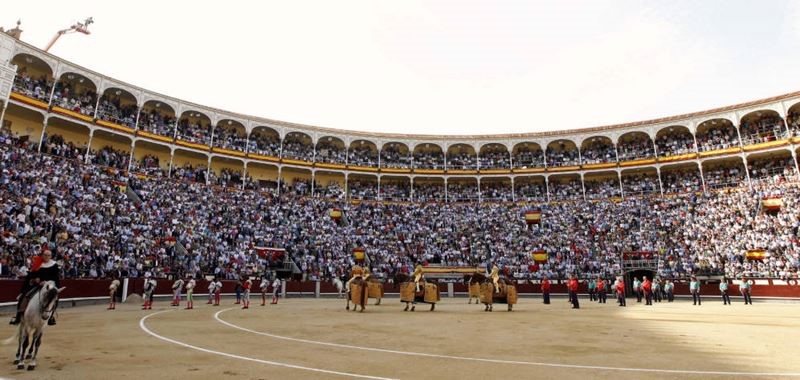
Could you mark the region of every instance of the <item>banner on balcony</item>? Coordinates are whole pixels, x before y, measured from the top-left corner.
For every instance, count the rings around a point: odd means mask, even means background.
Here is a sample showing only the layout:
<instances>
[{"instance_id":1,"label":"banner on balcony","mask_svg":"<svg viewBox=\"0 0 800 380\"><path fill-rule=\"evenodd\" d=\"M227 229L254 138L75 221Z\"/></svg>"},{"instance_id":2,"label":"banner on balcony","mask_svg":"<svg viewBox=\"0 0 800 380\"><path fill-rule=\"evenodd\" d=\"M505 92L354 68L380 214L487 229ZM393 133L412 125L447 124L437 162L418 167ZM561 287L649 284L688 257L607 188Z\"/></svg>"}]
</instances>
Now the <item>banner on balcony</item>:
<instances>
[{"instance_id":1,"label":"banner on balcony","mask_svg":"<svg viewBox=\"0 0 800 380\"><path fill-rule=\"evenodd\" d=\"M651 260L655 258L655 252L649 251L634 251L632 252L627 252L623 253L623 260Z\"/></svg>"},{"instance_id":2,"label":"banner on balcony","mask_svg":"<svg viewBox=\"0 0 800 380\"><path fill-rule=\"evenodd\" d=\"M356 262L363 262L366 256L364 248L354 248L353 251L354 258Z\"/></svg>"},{"instance_id":3,"label":"banner on balcony","mask_svg":"<svg viewBox=\"0 0 800 380\"><path fill-rule=\"evenodd\" d=\"M329 213L330 217L336 221L337 221L342 218L342 213L341 209L336 208L332 208Z\"/></svg>"},{"instance_id":4,"label":"banner on balcony","mask_svg":"<svg viewBox=\"0 0 800 380\"><path fill-rule=\"evenodd\" d=\"M255 246L254 248L259 257L273 261L278 261L282 260L285 254L286 250L282 248L263 247L259 246Z\"/></svg>"},{"instance_id":5,"label":"banner on balcony","mask_svg":"<svg viewBox=\"0 0 800 380\"><path fill-rule=\"evenodd\" d=\"M746 256L747 260L762 260L766 258L766 254L767 254L766 250L760 249L752 249L754 250L749 250L746 252Z\"/></svg>"},{"instance_id":6,"label":"banner on balcony","mask_svg":"<svg viewBox=\"0 0 800 380\"><path fill-rule=\"evenodd\" d=\"M778 196L772 197L766 197L762 198L761 203L762 209L769 211L779 211L783 204L782 197Z\"/></svg>"},{"instance_id":7,"label":"banner on balcony","mask_svg":"<svg viewBox=\"0 0 800 380\"><path fill-rule=\"evenodd\" d=\"M527 224L540 224L541 222L541 211L535 210L531 210L533 211L526 211L525 214L525 219Z\"/></svg>"},{"instance_id":8,"label":"banner on balcony","mask_svg":"<svg viewBox=\"0 0 800 380\"><path fill-rule=\"evenodd\" d=\"M547 262L548 258L548 254L543 250L537 250L532 252L532 256L533 260L537 263L543 263Z\"/></svg>"}]
</instances>

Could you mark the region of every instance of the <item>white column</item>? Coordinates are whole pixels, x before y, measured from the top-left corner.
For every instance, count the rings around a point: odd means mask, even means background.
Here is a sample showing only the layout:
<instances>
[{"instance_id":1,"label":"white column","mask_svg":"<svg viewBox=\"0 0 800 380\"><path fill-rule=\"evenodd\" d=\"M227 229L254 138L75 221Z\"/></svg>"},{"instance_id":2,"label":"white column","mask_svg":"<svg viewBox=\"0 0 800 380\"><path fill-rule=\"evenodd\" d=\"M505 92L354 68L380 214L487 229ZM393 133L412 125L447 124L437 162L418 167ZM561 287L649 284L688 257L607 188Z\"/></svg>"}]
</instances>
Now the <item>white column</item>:
<instances>
[{"instance_id":1,"label":"white column","mask_svg":"<svg viewBox=\"0 0 800 380\"><path fill-rule=\"evenodd\" d=\"M623 200L624 200L625 196L623 184L623 182L621 178L621 171L619 171L618 173L617 171L619 183L620 189L620 195Z\"/></svg>"},{"instance_id":2,"label":"white column","mask_svg":"<svg viewBox=\"0 0 800 380\"><path fill-rule=\"evenodd\" d=\"M38 152L41 152L41 149L43 145L46 132L48 117L49 116L45 115L43 121L43 127L42 132L40 136L40 140L38 150Z\"/></svg>"},{"instance_id":3,"label":"white column","mask_svg":"<svg viewBox=\"0 0 800 380\"><path fill-rule=\"evenodd\" d=\"M703 172L702 163L698 161L700 160L696 160L698 167L701 179L702 186L704 194L707 191Z\"/></svg>"},{"instance_id":4,"label":"white column","mask_svg":"<svg viewBox=\"0 0 800 380\"><path fill-rule=\"evenodd\" d=\"M664 193L663 184L661 177L660 167L656 167L658 180L659 180L659 187L661 195L665 194Z\"/></svg>"},{"instance_id":5,"label":"white column","mask_svg":"<svg viewBox=\"0 0 800 380\"><path fill-rule=\"evenodd\" d=\"M742 152L741 154L741 158L743 162L743 166L745 171L746 177L748 184L749 188L752 190L753 187L751 178L749 174L749 168L747 162L746 156Z\"/></svg>"},{"instance_id":6,"label":"white column","mask_svg":"<svg viewBox=\"0 0 800 380\"><path fill-rule=\"evenodd\" d=\"M84 161L85 164L89 164L90 153L91 149L91 145L93 137L93 135L95 131L94 129L90 128L90 132L85 154Z\"/></svg>"},{"instance_id":7,"label":"white column","mask_svg":"<svg viewBox=\"0 0 800 380\"><path fill-rule=\"evenodd\" d=\"M586 195L585 182L585 178L584 173L580 173L580 177L582 188L583 198L585 202L586 199Z\"/></svg>"}]
</instances>

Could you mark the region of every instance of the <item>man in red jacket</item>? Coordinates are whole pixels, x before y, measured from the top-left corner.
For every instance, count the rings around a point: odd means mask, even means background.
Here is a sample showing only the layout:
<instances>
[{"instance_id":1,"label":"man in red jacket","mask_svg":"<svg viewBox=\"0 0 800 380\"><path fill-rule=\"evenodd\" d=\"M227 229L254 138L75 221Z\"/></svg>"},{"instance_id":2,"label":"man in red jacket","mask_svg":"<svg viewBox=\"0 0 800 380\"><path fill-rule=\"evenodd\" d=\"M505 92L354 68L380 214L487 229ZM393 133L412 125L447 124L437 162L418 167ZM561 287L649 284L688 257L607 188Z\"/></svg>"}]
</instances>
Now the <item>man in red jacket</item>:
<instances>
[{"instance_id":1,"label":"man in red jacket","mask_svg":"<svg viewBox=\"0 0 800 380\"><path fill-rule=\"evenodd\" d=\"M646 305L648 305L652 306L652 301L653 297L652 290L652 283L648 278L647 276L644 276L644 280L642 286L645 295Z\"/></svg>"},{"instance_id":2,"label":"man in red jacket","mask_svg":"<svg viewBox=\"0 0 800 380\"><path fill-rule=\"evenodd\" d=\"M573 306L571 307L574 309L580 308L577 294L578 290L579 283L575 275L571 274L567 284L570 300Z\"/></svg>"},{"instance_id":3,"label":"man in red jacket","mask_svg":"<svg viewBox=\"0 0 800 380\"><path fill-rule=\"evenodd\" d=\"M605 287L605 280L598 276L596 283L596 291L598 298L598 303L601 303L606 304L607 294Z\"/></svg>"},{"instance_id":4,"label":"man in red jacket","mask_svg":"<svg viewBox=\"0 0 800 380\"><path fill-rule=\"evenodd\" d=\"M541 283L541 287L543 298L543 303L546 304L550 304L550 291L551 285L550 281L547 276L544 276L542 281Z\"/></svg>"},{"instance_id":5,"label":"man in red jacket","mask_svg":"<svg viewBox=\"0 0 800 380\"><path fill-rule=\"evenodd\" d=\"M619 306L624 307L626 306L625 293L625 285L623 280L620 276L619 278L618 276L616 284L616 289Z\"/></svg>"}]
</instances>

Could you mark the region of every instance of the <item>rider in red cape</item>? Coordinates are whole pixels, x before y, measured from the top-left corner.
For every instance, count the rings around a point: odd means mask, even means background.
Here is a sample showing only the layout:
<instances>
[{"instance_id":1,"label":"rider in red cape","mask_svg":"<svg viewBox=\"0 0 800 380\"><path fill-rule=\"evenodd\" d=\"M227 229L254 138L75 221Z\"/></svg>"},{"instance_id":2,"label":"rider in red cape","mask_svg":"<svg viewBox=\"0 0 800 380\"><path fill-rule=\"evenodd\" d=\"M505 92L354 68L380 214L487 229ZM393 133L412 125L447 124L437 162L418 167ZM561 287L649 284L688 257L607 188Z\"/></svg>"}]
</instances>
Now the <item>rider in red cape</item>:
<instances>
[{"instance_id":1,"label":"rider in red cape","mask_svg":"<svg viewBox=\"0 0 800 380\"><path fill-rule=\"evenodd\" d=\"M60 270L58 265L52 258L52 254L49 250L45 250L41 256L35 256L32 260L32 264L31 271L24 281L18 300L16 316L10 322L10 324L19 324L26 307L28 299L39 289L39 284L45 281L53 281L56 287L60 289ZM48 321L48 325L56 325L54 314Z\"/></svg>"}]
</instances>

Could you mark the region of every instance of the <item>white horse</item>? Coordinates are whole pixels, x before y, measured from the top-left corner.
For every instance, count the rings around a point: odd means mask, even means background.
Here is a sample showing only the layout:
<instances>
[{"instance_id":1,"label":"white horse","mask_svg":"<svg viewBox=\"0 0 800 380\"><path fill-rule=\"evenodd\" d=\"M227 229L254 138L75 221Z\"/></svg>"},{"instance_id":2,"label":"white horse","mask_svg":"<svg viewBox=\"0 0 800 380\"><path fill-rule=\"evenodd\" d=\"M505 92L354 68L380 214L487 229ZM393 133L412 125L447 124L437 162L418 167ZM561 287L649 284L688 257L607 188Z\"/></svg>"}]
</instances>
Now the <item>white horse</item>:
<instances>
[{"instance_id":1,"label":"white horse","mask_svg":"<svg viewBox=\"0 0 800 380\"><path fill-rule=\"evenodd\" d=\"M333 284L336 288L338 292L338 298L342 298L343 294L345 291L345 286L343 282L338 277L334 277L332 281Z\"/></svg>"},{"instance_id":2,"label":"white horse","mask_svg":"<svg viewBox=\"0 0 800 380\"><path fill-rule=\"evenodd\" d=\"M18 348L14 362L18 369L25 369L25 360L29 360L27 370L31 371L35 369L36 365L36 358L43 333L48 321L54 314L59 295L65 288L56 288L54 282L50 281L44 281L40 288L30 299L23 315L19 328L14 336L5 340L2 344L10 344L16 337L18 340ZM25 353L27 349L27 356Z\"/></svg>"}]
</instances>

